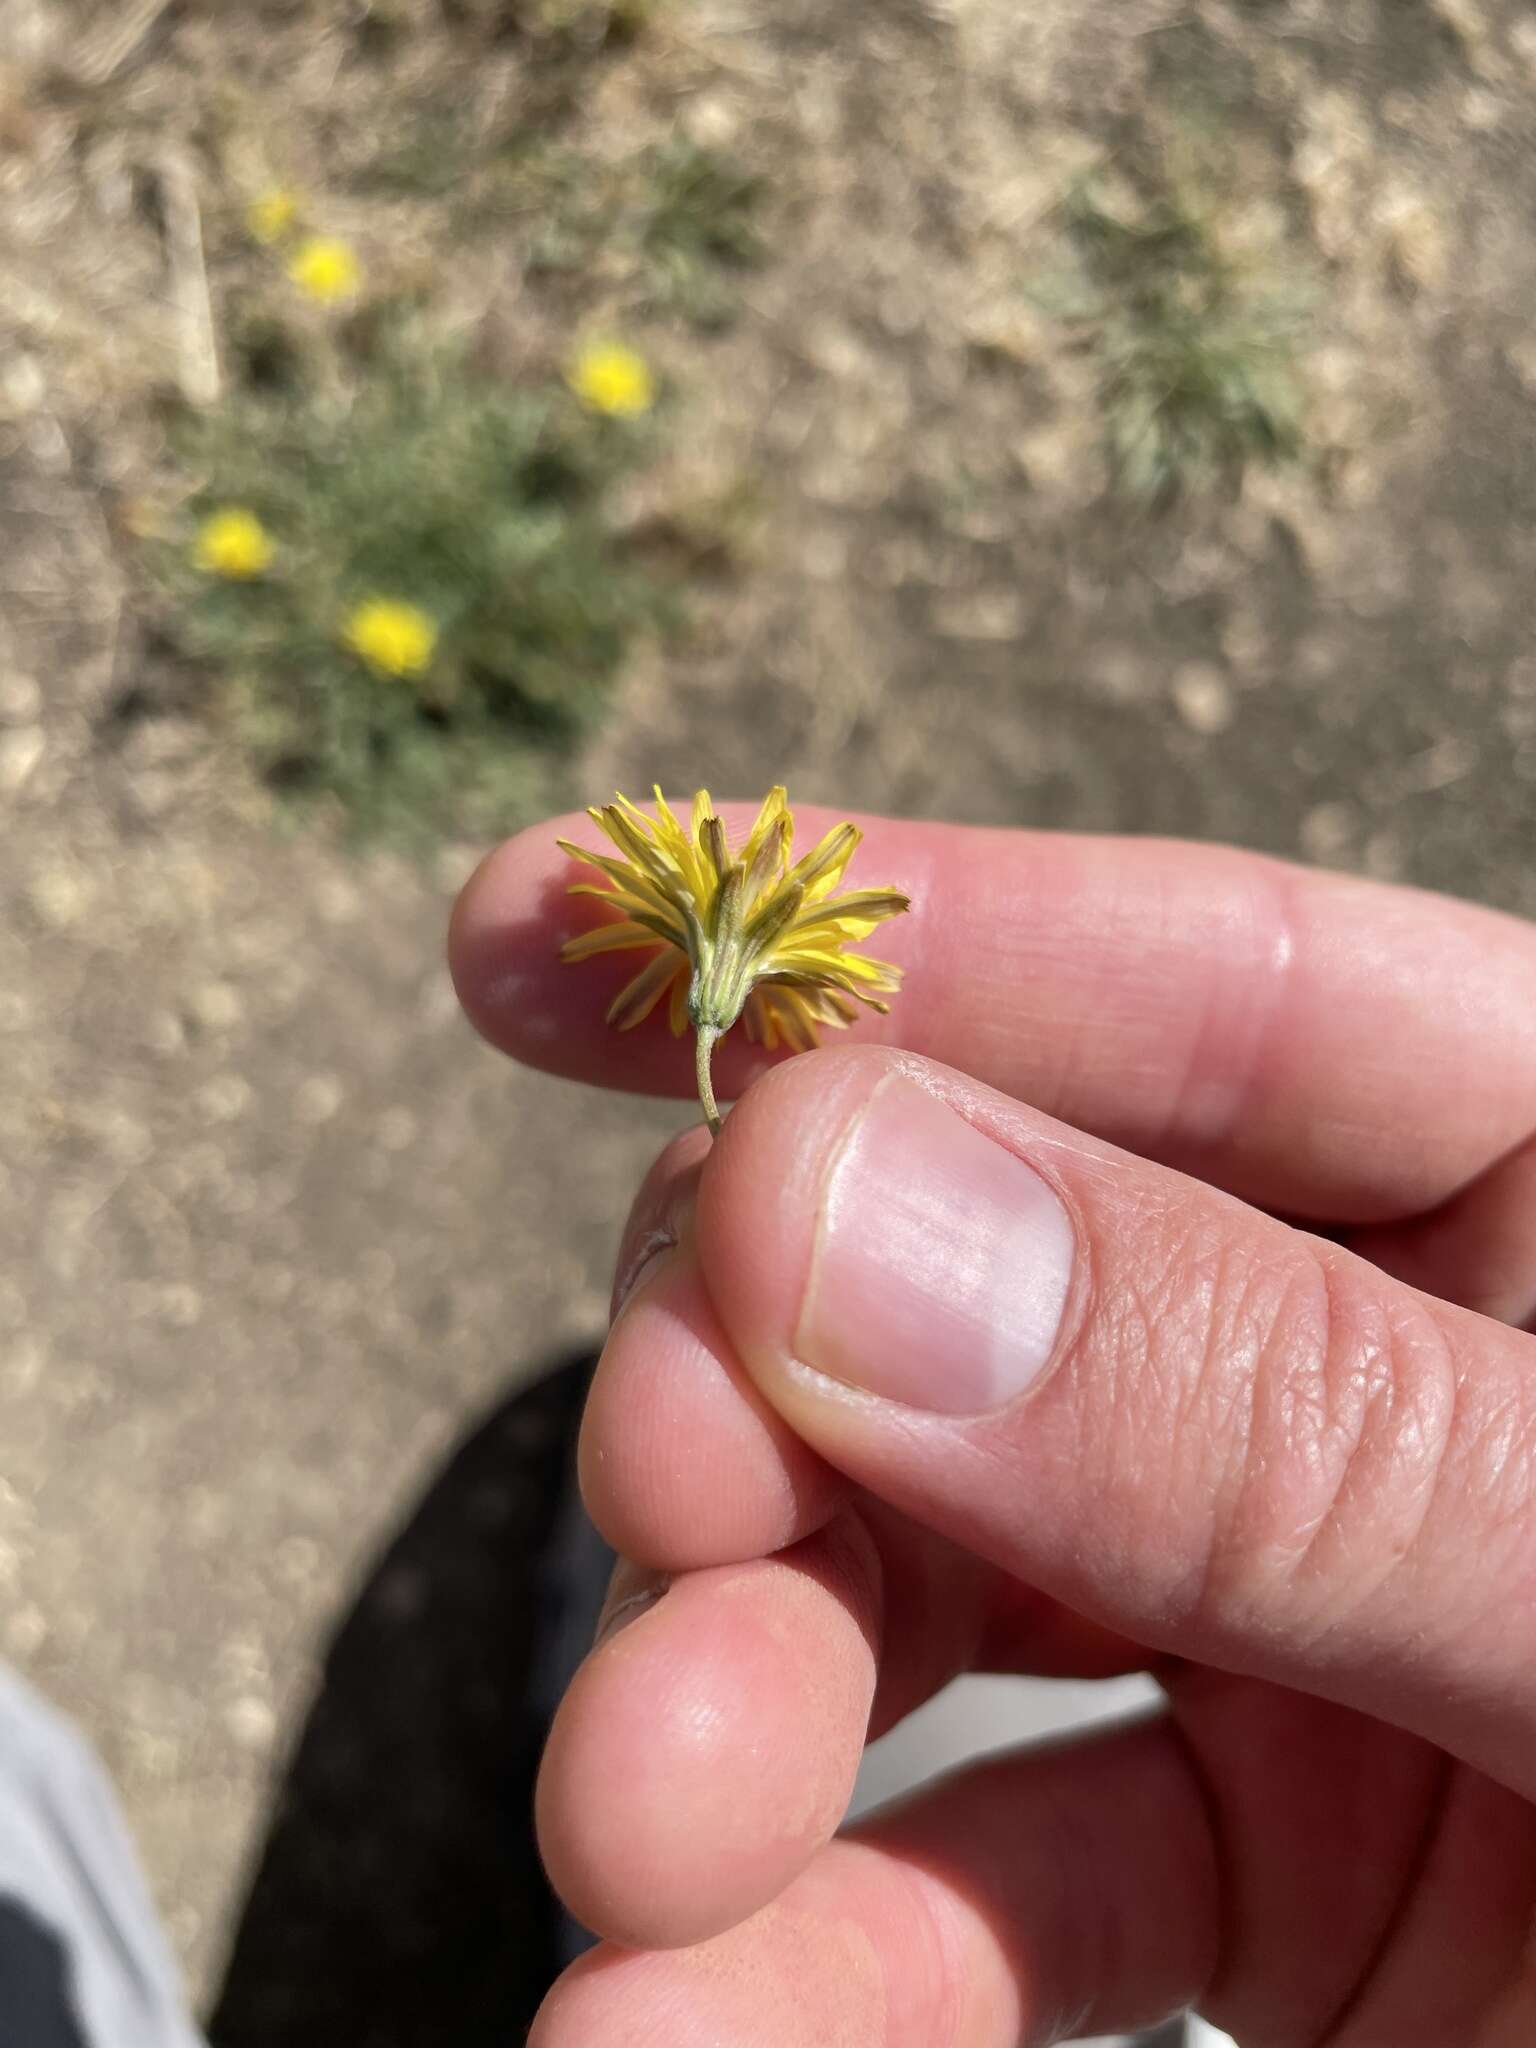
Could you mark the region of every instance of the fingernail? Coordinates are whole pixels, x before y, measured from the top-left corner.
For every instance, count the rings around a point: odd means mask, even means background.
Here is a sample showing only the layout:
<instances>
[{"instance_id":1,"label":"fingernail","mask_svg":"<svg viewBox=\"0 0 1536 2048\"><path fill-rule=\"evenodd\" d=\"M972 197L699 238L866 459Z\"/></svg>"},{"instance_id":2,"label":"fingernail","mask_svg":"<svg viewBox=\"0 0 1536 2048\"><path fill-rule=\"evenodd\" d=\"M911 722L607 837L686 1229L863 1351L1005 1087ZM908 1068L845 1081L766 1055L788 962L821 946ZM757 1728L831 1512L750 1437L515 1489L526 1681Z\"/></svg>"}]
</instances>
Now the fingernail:
<instances>
[{"instance_id":1,"label":"fingernail","mask_svg":"<svg viewBox=\"0 0 1536 2048\"><path fill-rule=\"evenodd\" d=\"M614 1571L595 1630L592 1648L596 1648L608 1641L658 1602L667 1591L670 1581L665 1573L647 1571L621 1559Z\"/></svg>"},{"instance_id":2,"label":"fingernail","mask_svg":"<svg viewBox=\"0 0 1536 2048\"><path fill-rule=\"evenodd\" d=\"M1022 1394L1050 1361L1070 1289L1075 1252L1074 1230L1058 1195L1040 1175L936 1098L902 1076L890 1076L867 1098L836 1152L828 1174L796 1347L802 1363L882 1398L948 1414L983 1413Z\"/></svg>"},{"instance_id":3,"label":"fingernail","mask_svg":"<svg viewBox=\"0 0 1536 2048\"><path fill-rule=\"evenodd\" d=\"M635 1250L624 1269L616 1278L610 1306L610 1325L615 1322L627 1302L646 1284L677 1245L677 1238L669 1231L658 1230L648 1235Z\"/></svg>"}]
</instances>

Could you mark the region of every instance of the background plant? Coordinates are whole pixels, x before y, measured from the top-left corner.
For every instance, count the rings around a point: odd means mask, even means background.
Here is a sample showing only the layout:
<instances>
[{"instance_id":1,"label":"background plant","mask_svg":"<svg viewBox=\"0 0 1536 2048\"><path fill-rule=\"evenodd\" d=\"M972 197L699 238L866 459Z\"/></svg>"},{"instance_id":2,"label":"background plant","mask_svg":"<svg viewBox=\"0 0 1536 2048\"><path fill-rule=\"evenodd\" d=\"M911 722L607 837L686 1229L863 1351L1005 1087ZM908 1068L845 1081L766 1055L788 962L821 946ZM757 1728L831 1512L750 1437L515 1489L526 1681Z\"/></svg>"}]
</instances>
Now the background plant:
<instances>
[{"instance_id":1,"label":"background plant","mask_svg":"<svg viewBox=\"0 0 1536 2048\"><path fill-rule=\"evenodd\" d=\"M428 841L445 830L481 836L566 800L565 765L603 711L638 635L677 618L676 583L729 551L726 533L694 531L711 512L651 493L638 524L623 486L664 461L671 444L656 429L660 383L649 336L730 321L737 273L759 260L757 178L674 127L610 155L578 140L577 113L598 82L653 25L654 0L447 0L457 48L516 71L519 91L480 99L466 116L464 74L446 68L431 89L391 102L392 118L326 168L325 190L258 150L261 177L242 194L216 312L224 386L215 403L183 403L171 418L149 562L164 643L180 657L263 777L290 798L325 801L356 831ZM359 76L405 66L443 41L437 13L410 0L371 0L348 32ZM491 313L476 271L483 261L527 280L516 326ZM365 246L348 227L376 220Z\"/></svg>"},{"instance_id":2,"label":"background plant","mask_svg":"<svg viewBox=\"0 0 1536 2048\"><path fill-rule=\"evenodd\" d=\"M1200 172L1161 165L1150 190L1113 193L1103 178L1078 181L1061 208L1069 262L1039 293L1047 309L1077 329L1080 346L1096 361L1107 451L1116 488L1134 500L1155 506L1212 489L1235 489L1248 467L1274 467L1300 459L1305 446L1302 358L1311 295L1264 239L1247 239L1239 206L1218 196L1215 166Z\"/></svg>"},{"instance_id":3,"label":"background plant","mask_svg":"<svg viewBox=\"0 0 1536 2048\"><path fill-rule=\"evenodd\" d=\"M531 390L485 376L416 317L388 318L357 340L344 378L324 350L282 357L286 377L273 387L247 383L217 409L178 420L173 445L196 484L153 554L168 636L210 679L214 698L265 775L291 796L332 799L354 828L406 834L502 827L558 794L563 762L603 707L633 636L668 614L664 590L626 557L605 513L610 487L645 455L645 426L592 415L555 377ZM232 506L255 517L271 552L258 573L210 573L196 537ZM366 657L353 626L359 608L382 601L415 612L430 628L423 658Z\"/></svg>"}]
</instances>

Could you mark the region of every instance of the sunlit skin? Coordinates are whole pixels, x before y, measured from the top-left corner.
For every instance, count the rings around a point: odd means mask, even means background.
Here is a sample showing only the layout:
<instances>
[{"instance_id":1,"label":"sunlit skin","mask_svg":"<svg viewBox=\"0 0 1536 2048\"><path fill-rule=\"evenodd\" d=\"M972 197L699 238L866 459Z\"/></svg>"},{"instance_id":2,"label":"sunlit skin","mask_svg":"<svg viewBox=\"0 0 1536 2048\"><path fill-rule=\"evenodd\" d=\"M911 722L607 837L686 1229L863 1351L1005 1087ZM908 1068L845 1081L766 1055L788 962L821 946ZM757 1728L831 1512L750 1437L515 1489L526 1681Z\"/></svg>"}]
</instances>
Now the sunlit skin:
<instances>
[{"instance_id":1,"label":"sunlit skin","mask_svg":"<svg viewBox=\"0 0 1536 2048\"><path fill-rule=\"evenodd\" d=\"M1213 848L908 825L863 818L869 867L913 900L885 944L906 975L901 1002L833 1047L784 1060L732 1037L719 1049L721 1095L742 1096L714 1146L695 1128L669 1146L640 1191L617 1260L622 1302L588 1406L580 1462L589 1509L625 1556L610 1633L580 1670L553 1730L538 1797L541 1845L564 1895L608 1941L564 1975L534 2027L534 2048L1011 2048L1143 2025L1191 1999L1249 2048L1527 2048L1536 2035L1536 1661L1530 1653L1536 1534L1536 1282L1536 931L1486 910ZM922 1412L843 1393L797 1357L829 1148L870 1100L910 1105L909 1086L1051 1180L1071 1213L1083 1276L1048 1373L1014 1405L977 1417ZM562 969L565 863L545 825L487 859L456 907L450 951L461 998L480 1031L518 1059L600 1084L687 1097L692 1063L656 1021L621 1039L602 1023L623 965ZM861 1745L963 1669L1103 1674L1146 1667L1162 1681L1165 1715L966 1771L834 1839Z\"/></svg>"}]
</instances>

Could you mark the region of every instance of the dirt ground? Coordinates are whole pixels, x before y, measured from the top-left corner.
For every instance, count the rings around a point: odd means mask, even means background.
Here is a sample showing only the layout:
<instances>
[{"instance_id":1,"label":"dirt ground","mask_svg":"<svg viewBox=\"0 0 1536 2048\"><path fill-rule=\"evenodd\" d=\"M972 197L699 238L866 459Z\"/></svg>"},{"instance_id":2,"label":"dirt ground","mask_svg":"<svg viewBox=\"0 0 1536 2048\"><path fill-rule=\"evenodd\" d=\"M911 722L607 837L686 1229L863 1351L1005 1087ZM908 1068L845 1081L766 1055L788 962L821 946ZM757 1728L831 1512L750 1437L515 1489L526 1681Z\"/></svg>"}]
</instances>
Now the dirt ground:
<instances>
[{"instance_id":1,"label":"dirt ground","mask_svg":"<svg viewBox=\"0 0 1536 2048\"><path fill-rule=\"evenodd\" d=\"M801 798L968 821L1220 838L1536 912L1531 805L1536 782L1536 341L1536 12L1497 0L910 0L897 5L679 0L594 78L573 132L585 150L680 125L763 175L765 264L742 282L742 317L721 333L660 329L649 339L685 398L655 492L704 491L749 475L765 509L748 561L698 588L689 643L638 657L579 774L590 794L652 782L750 795L781 779ZM117 1779L168 1922L199 1995L215 1980L239 1878L328 1631L364 1565L480 1410L554 1348L600 1330L610 1254L632 1183L681 1109L601 1097L505 1067L458 1020L440 957L448 902L479 849L451 843L427 869L286 825L215 730L140 684L154 666L114 505L152 458L153 391L178 371L159 229L135 204L134 164L173 145L203 165L209 106L272 138L319 184L367 5L131 8L13 0L0 23L0 1017L6 1083L0 1094L0 1649L86 1725ZM1152 514L1111 492L1092 364L1033 291L1063 193L1086 167L1133 168L1189 126L1219 134L1241 216L1311 279L1306 463ZM515 357L562 317L512 263L471 280L444 275ZM359 120L444 87L460 29L446 21L358 91Z\"/></svg>"}]
</instances>

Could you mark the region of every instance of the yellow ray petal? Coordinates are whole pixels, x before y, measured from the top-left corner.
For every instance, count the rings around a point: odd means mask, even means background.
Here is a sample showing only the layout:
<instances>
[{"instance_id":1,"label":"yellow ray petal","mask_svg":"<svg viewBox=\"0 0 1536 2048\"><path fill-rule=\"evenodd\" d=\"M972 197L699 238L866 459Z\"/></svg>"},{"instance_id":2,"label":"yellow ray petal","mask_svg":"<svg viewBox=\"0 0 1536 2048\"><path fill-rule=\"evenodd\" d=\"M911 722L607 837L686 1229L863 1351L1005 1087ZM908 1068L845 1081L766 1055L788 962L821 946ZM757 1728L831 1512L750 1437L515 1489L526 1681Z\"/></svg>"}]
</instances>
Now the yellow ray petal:
<instances>
[{"instance_id":1,"label":"yellow ray petal","mask_svg":"<svg viewBox=\"0 0 1536 2048\"><path fill-rule=\"evenodd\" d=\"M904 913L909 907L909 899L899 891L868 889L825 898L813 905L807 905L796 918L793 928L795 934L813 927L833 923L864 927L857 936L864 936L884 919Z\"/></svg>"},{"instance_id":2,"label":"yellow ray petal","mask_svg":"<svg viewBox=\"0 0 1536 2048\"><path fill-rule=\"evenodd\" d=\"M857 1005L832 990L818 988L806 996L807 1004L820 1024L839 1029L847 1028L857 1017Z\"/></svg>"},{"instance_id":3,"label":"yellow ray petal","mask_svg":"<svg viewBox=\"0 0 1536 2048\"><path fill-rule=\"evenodd\" d=\"M597 821L609 837L642 873L659 881L665 878L666 867L659 849L651 837L643 835L615 804L603 808L597 815Z\"/></svg>"},{"instance_id":4,"label":"yellow ray petal","mask_svg":"<svg viewBox=\"0 0 1536 2048\"><path fill-rule=\"evenodd\" d=\"M705 821L713 814L713 805L708 790L701 788L696 792L692 802L691 819L691 833L693 844L702 862L704 851L702 832Z\"/></svg>"},{"instance_id":5,"label":"yellow ray petal","mask_svg":"<svg viewBox=\"0 0 1536 2048\"><path fill-rule=\"evenodd\" d=\"M792 1051L799 1052L813 1049L816 1043L815 1025L798 990L787 989L779 993L774 1002L774 1009L780 1034Z\"/></svg>"},{"instance_id":6,"label":"yellow ray petal","mask_svg":"<svg viewBox=\"0 0 1536 2048\"><path fill-rule=\"evenodd\" d=\"M771 1001L766 992L760 988L753 991L744 1010L744 1019L749 1040L762 1045L768 1050L774 1050L780 1040Z\"/></svg>"},{"instance_id":7,"label":"yellow ray petal","mask_svg":"<svg viewBox=\"0 0 1536 2048\"><path fill-rule=\"evenodd\" d=\"M605 1021L623 1031L633 1029L649 1015L675 978L687 971L674 952L664 950L624 987L609 1006Z\"/></svg>"},{"instance_id":8,"label":"yellow ray petal","mask_svg":"<svg viewBox=\"0 0 1536 2048\"><path fill-rule=\"evenodd\" d=\"M781 818L787 819L791 837L793 830L793 818L788 808L786 787L778 784L767 794L749 834L740 858L750 870L761 846L770 833L775 831Z\"/></svg>"},{"instance_id":9,"label":"yellow ray petal","mask_svg":"<svg viewBox=\"0 0 1536 2048\"><path fill-rule=\"evenodd\" d=\"M673 1037L682 1037L688 1028L687 994L688 990L688 978L680 973L672 986L669 1010L669 1024Z\"/></svg>"},{"instance_id":10,"label":"yellow ray petal","mask_svg":"<svg viewBox=\"0 0 1536 2048\"><path fill-rule=\"evenodd\" d=\"M757 908L766 907L758 901L776 891L788 868L788 853L792 840L792 823L787 813L780 813L754 849L749 846L742 856L746 871L743 899L748 917Z\"/></svg>"},{"instance_id":11,"label":"yellow ray petal","mask_svg":"<svg viewBox=\"0 0 1536 2048\"><path fill-rule=\"evenodd\" d=\"M657 809L658 819L667 833L685 841L686 837L680 824L665 797L659 784L653 784L653 794Z\"/></svg>"},{"instance_id":12,"label":"yellow ray petal","mask_svg":"<svg viewBox=\"0 0 1536 2048\"><path fill-rule=\"evenodd\" d=\"M638 910L648 910L656 916L651 900L630 889L594 884L569 884L565 894L588 896L622 911L627 915L633 915Z\"/></svg>"},{"instance_id":13,"label":"yellow ray petal","mask_svg":"<svg viewBox=\"0 0 1536 2048\"><path fill-rule=\"evenodd\" d=\"M659 935L628 919L597 927L567 939L562 946L561 957L566 963L572 963L607 952L657 947Z\"/></svg>"},{"instance_id":14,"label":"yellow ray petal","mask_svg":"<svg viewBox=\"0 0 1536 2048\"><path fill-rule=\"evenodd\" d=\"M633 865L579 846L562 838L556 842L571 857L591 865L610 878L621 892L632 895L649 904L660 914L668 914L672 908L663 887ZM590 885L572 884L571 891L590 889Z\"/></svg>"},{"instance_id":15,"label":"yellow ray petal","mask_svg":"<svg viewBox=\"0 0 1536 2048\"><path fill-rule=\"evenodd\" d=\"M790 869L787 879L797 881L805 888L808 898L815 899L829 892L837 883L862 838L859 828L848 822L832 828L812 850Z\"/></svg>"},{"instance_id":16,"label":"yellow ray petal","mask_svg":"<svg viewBox=\"0 0 1536 2048\"><path fill-rule=\"evenodd\" d=\"M688 958L688 948L675 921L671 918L652 911L638 903L627 911L628 921L643 927L655 938L668 944L684 958Z\"/></svg>"},{"instance_id":17,"label":"yellow ray petal","mask_svg":"<svg viewBox=\"0 0 1536 2048\"><path fill-rule=\"evenodd\" d=\"M705 899L704 878L692 842L668 804L658 784L653 787L658 813L657 838L664 851L676 865L685 885L693 895L695 902L702 905Z\"/></svg>"},{"instance_id":18,"label":"yellow ray petal","mask_svg":"<svg viewBox=\"0 0 1536 2048\"><path fill-rule=\"evenodd\" d=\"M615 803L647 839L653 838L655 834L654 821L622 792L615 792Z\"/></svg>"}]
</instances>

